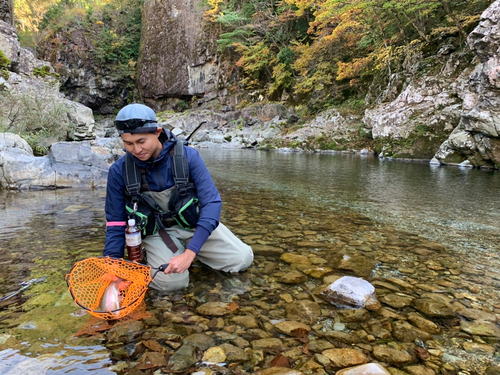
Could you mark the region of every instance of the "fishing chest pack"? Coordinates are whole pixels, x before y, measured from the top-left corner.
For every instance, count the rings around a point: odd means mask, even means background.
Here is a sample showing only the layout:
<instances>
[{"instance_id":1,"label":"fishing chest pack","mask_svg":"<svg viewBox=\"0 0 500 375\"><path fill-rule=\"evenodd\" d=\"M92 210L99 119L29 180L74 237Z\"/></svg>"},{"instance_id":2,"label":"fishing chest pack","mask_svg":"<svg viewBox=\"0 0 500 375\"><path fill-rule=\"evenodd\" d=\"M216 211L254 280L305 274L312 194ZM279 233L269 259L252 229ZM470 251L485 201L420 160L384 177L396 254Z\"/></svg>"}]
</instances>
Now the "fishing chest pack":
<instances>
[{"instance_id":1,"label":"fishing chest pack","mask_svg":"<svg viewBox=\"0 0 500 375\"><path fill-rule=\"evenodd\" d=\"M167 140L176 140L174 147L170 152L172 160L172 170L175 186L168 202L168 210L164 211L153 198L141 192L150 190L149 185L146 179L145 170L138 167L132 159L131 155L127 153L125 165L126 202L126 209L130 218L135 218L136 224L141 231L143 236L159 233L168 246L174 244L164 229L176 224L186 230L195 228L200 215L199 202L196 193L196 189L193 183L189 181L189 171L188 162L185 156L183 142L170 135Z\"/></svg>"}]
</instances>

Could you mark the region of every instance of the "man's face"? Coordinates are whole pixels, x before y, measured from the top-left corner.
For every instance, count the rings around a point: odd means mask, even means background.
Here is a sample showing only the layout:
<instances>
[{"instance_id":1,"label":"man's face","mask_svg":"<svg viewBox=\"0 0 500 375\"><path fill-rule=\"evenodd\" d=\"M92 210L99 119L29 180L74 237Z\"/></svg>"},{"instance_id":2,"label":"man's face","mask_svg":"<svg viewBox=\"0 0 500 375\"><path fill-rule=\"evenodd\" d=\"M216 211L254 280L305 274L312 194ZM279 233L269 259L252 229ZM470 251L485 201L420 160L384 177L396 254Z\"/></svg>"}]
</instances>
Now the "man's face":
<instances>
[{"instance_id":1,"label":"man's face","mask_svg":"<svg viewBox=\"0 0 500 375\"><path fill-rule=\"evenodd\" d=\"M122 140L127 151L142 161L153 160L157 158L159 154L163 147L162 143L160 142L158 138L161 132L161 128L159 128L156 133L141 133L135 134L125 133L121 134Z\"/></svg>"}]
</instances>

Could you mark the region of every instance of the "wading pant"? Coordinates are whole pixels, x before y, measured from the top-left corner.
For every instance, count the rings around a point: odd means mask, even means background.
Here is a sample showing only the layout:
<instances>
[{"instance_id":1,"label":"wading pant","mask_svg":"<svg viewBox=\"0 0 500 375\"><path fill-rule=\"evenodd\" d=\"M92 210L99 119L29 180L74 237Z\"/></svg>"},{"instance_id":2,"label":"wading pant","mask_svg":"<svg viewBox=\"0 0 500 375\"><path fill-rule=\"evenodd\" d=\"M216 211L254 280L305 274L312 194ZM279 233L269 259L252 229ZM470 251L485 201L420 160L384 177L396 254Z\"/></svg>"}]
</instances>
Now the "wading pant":
<instances>
[{"instance_id":1,"label":"wading pant","mask_svg":"<svg viewBox=\"0 0 500 375\"><path fill-rule=\"evenodd\" d=\"M232 233L227 227L220 223L216 229L214 230L200 250L196 257L200 261L213 269L228 272L238 272L247 269L253 261L253 253L251 247L245 244ZM166 229L167 232L177 246L178 250L174 253L169 249L159 235L153 235L145 237L142 242L146 255L147 261L152 267L152 274L156 273L154 269L167 262L174 256L182 255L194 234L194 230L184 230L176 225ZM183 289L189 284L189 270L183 273L179 274L170 274L166 275L160 271L155 277L150 286L155 289L167 292ZM152 196L159 205L165 210L169 198L171 193L171 189L160 192L145 192Z\"/></svg>"}]
</instances>

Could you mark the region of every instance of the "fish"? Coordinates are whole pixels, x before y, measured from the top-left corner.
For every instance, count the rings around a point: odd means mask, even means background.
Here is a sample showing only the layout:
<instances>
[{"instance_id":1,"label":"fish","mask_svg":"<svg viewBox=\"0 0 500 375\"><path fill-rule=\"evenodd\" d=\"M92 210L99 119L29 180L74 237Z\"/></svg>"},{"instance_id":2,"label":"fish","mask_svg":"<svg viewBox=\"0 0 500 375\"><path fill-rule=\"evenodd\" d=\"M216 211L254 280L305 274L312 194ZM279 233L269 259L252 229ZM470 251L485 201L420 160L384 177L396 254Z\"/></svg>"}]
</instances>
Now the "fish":
<instances>
[{"instance_id":1,"label":"fish","mask_svg":"<svg viewBox=\"0 0 500 375\"><path fill-rule=\"evenodd\" d=\"M113 274L110 281L103 294L99 307L100 311L112 311L120 309L123 298L121 294L124 290L130 286L131 282L123 279L114 275Z\"/></svg>"}]
</instances>

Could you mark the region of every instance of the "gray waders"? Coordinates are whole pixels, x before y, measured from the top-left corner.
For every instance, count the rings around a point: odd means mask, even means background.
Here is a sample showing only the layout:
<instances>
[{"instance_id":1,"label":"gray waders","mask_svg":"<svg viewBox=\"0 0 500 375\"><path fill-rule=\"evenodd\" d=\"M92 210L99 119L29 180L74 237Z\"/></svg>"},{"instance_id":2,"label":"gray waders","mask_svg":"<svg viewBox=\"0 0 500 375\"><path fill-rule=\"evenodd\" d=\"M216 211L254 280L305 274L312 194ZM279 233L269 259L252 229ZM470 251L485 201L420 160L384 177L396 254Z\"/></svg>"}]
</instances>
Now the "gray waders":
<instances>
[{"instance_id":1,"label":"gray waders","mask_svg":"<svg viewBox=\"0 0 500 375\"><path fill-rule=\"evenodd\" d=\"M213 269L228 272L238 272L247 269L253 261L253 253L251 247L242 242L223 224L219 223L218 227L214 230L200 250L195 258ZM175 225L165 229L179 250L174 253L169 249L159 234L146 236L142 242L148 264L155 268L166 263L173 257L183 254L186 248L194 234L194 230L185 230ZM179 274L168 274L158 273L150 285L154 289L167 292L183 289L189 284L189 271ZM168 202L174 187L160 192L144 191L143 194L148 195L154 199L163 210L168 211Z\"/></svg>"}]
</instances>

